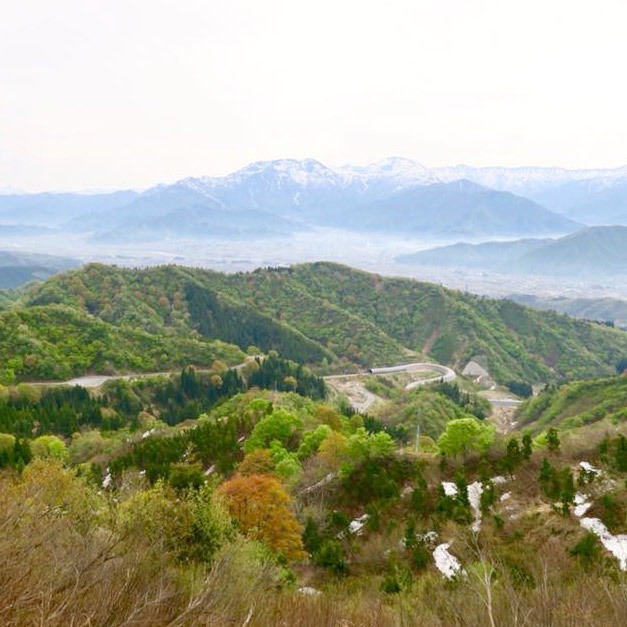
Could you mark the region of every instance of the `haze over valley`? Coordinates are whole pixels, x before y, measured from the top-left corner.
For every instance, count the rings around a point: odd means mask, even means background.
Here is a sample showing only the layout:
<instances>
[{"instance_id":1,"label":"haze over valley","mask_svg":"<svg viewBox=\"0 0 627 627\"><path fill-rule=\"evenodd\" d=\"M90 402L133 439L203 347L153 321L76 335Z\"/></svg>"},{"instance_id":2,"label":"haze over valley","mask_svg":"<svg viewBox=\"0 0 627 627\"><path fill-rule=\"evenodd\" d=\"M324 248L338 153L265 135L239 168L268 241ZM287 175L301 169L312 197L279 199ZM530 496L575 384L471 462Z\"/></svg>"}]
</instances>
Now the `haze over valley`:
<instances>
[{"instance_id":1,"label":"haze over valley","mask_svg":"<svg viewBox=\"0 0 627 627\"><path fill-rule=\"evenodd\" d=\"M1 249L15 253L34 251L86 261L99 261L127 266L144 266L169 263L211 268L230 272L325 259L389 275L408 276L482 294L501 296L517 293L543 297L627 299L627 281L625 277L627 218L627 168L576 171L556 168L475 168L464 166L430 169L407 159L391 158L368 166L328 167L313 159L256 162L228 176L188 178L140 191L123 190L104 193L66 192L30 194L4 193L0 195ZM44 276L4 268L6 287Z\"/></svg>"}]
</instances>

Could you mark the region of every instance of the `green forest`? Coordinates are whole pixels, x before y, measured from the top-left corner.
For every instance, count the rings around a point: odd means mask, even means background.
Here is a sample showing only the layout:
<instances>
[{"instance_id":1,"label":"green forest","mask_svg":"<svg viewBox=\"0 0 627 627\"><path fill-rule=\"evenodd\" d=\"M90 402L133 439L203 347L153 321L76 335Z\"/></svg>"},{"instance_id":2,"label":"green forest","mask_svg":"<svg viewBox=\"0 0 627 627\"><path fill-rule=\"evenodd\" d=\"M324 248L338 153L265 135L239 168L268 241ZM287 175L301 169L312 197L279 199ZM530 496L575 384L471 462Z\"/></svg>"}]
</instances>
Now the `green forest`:
<instances>
[{"instance_id":1,"label":"green forest","mask_svg":"<svg viewBox=\"0 0 627 627\"><path fill-rule=\"evenodd\" d=\"M261 351L276 350L284 357L316 367L321 372L341 372L429 359L461 370L471 358L481 357L496 382L516 381L536 384L612 374L616 363L627 355L627 333L604 325L576 320L553 312L539 312L506 300L489 299L407 279L385 278L328 262L226 275L207 270L168 266L137 270L94 264L58 275L43 283L23 290L5 301L0 316L0 352L4 356L0 378L5 383L42 379L64 379L89 372L106 373L163 371L187 365L208 366L217 358L234 365L251 346Z\"/></svg>"},{"instance_id":2,"label":"green forest","mask_svg":"<svg viewBox=\"0 0 627 627\"><path fill-rule=\"evenodd\" d=\"M0 409L0 617L3 625L158 626L370 625L380 627L462 625L610 625L627 623L627 564L622 553L627 537L627 377L617 372L626 353L624 332L401 279L386 279L329 263L233 275L174 267L132 270L92 265L11 294L2 311ZM365 366L429 359L458 366L477 354L503 385L483 385L463 376L406 389L407 373L349 376ZM129 372L137 376L110 379L90 389L53 382L84 372ZM337 381L358 387L377 399L367 410L357 411ZM492 386L508 398L520 394L506 422L486 396ZM537 349L542 340L567 352L568 358ZM320 375L341 370L350 375L325 381ZM454 327L456 341L443 338Z\"/></svg>"}]
</instances>

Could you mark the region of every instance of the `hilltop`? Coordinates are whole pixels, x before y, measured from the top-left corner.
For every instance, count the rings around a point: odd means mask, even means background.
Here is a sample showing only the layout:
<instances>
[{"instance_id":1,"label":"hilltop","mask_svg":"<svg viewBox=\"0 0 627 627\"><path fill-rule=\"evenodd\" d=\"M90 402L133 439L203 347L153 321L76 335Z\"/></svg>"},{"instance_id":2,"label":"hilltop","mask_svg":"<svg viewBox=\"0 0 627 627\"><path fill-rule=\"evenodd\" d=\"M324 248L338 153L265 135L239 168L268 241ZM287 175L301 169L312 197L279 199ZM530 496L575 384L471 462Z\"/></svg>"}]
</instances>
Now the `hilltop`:
<instances>
[{"instance_id":1,"label":"hilltop","mask_svg":"<svg viewBox=\"0 0 627 627\"><path fill-rule=\"evenodd\" d=\"M326 371L390 365L426 357L461 370L472 357L482 356L493 378L504 383L513 380L536 382L608 374L627 352L627 333L558 314L533 310L506 300L488 299L406 279L387 278L332 263L316 263L228 275L206 270L169 266L137 270L95 264L59 275L29 290L20 302L1 315L4 322L0 343L17 378L62 377L61 372L76 374L108 368L160 369L167 365L206 364L215 341L229 344L232 356L252 345L263 351L274 349L289 359L316 365ZM79 329L90 329L91 339L81 344L56 328L55 318L72 316ZM55 344L60 365L52 372L41 363L50 360L41 342ZM151 351L139 350L138 336L153 347ZM62 354L78 353L71 366ZM107 349L119 353L115 359L103 357Z\"/></svg>"}]
</instances>

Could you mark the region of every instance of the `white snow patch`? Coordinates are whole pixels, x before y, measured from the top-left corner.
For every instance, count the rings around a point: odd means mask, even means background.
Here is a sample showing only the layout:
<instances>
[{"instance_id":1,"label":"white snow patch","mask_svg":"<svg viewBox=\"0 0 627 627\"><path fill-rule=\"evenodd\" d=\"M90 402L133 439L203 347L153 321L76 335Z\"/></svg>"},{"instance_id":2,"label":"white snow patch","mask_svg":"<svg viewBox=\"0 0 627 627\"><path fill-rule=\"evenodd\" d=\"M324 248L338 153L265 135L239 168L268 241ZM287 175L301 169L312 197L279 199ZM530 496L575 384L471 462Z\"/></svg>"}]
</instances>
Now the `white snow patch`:
<instances>
[{"instance_id":1,"label":"white snow patch","mask_svg":"<svg viewBox=\"0 0 627 627\"><path fill-rule=\"evenodd\" d=\"M457 495L458 493L458 489L455 483L451 482L447 482L443 481L442 484L443 489L446 496L448 496L452 497Z\"/></svg>"},{"instance_id":2,"label":"white snow patch","mask_svg":"<svg viewBox=\"0 0 627 627\"><path fill-rule=\"evenodd\" d=\"M502 476L496 476L491 479L491 482L495 485L500 485L505 483L509 480L508 479ZM513 476L512 479L514 478Z\"/></svg>"},{"instance_id":3,"label":"white snow patch","mask_svg":"<svg viewBox=\"0 0 627 627\"><path fill-rule=\"evenodd\" d=\"M436 547L433 553L433 557L437 568L447 579L451 579L460 574L465 575L465 571L462 568L459 560L448 551L450 544L448 543L443 543Z\"/></svg>"},{"instance_id":4,"label":"white snow patch","mask_svg":"<svg viewBox=\"0 0 627 627\"><path fill-rule=\"evenodd\" d=\"M611 534L602 521L596 518L582 518L580 521L581 526L598 536L603 546L619 560L619 566L622 571L627 571L627 534L615 535Z\"/></svg>"},{"instance_id":5,"label":"white snow patch","mask_svg":"<svg viewBox=\"0 0 627 627\"><path fill-rule=\"evenodd\" d=\"M361 535L364 527L366 523L369 518L369 514L363 514L362 516L355 519L350 523L349 528L349 532L357 535Z\"/></svg>"},{"instance_id":6,"label":"white snow patch","mask_svg":"<svg viewBox=\"0 0 627 627\"><path fill-rule=\"evenodd\" d=\"M589 463L585 461L581 461L579 464L580 468L581 468L586 472L598 475L602 474L601 470L596 468Z\"/></svg>"},{"instance_id":7,"label":"white snow patch","mask_svg":"<svg viewBox=\"0 0 627 627\"><path fill-rule=\"evenodd\" d=\"M102 482L102 488L104 489L108 489L112 484L112 476L109 468L107 466L106 474Z\"/></svg>"},{"instance_id":8,"label":"white snow patch","mask_svg":"<svg viewBox=\"0 0 627 627\"><path fill-rule=\"evenodd\" d=\"M483 492L483 487L481 482L476 481L468 485L467 489L468 499L474 514L474 521L471 526L471 530L476 533L480 532L481 524L481 496Z\"/></svg>"},{"instance_id":9,"label":"white snow patch","mask_svg":"<svg viewBox=\"0 0 627 627\"><path fill-rule=\"evenodd\" d=\"M504 502L510 499L511 497L511 492L506 492L502 494L499 500L501 501L499 502Z\"/></svg>"},{"instance_id":10,"label":"white snow patch","mask_svg":"<svg viewBox=\"0 0 627 627\"><path fill-rule=\"evenodd\" d=\"M147 438L155 433L155 428L153 428L147 431L142 434L142 439L146 439Z\"/></svg>"},{"instance_id":11,"label":"white snow patch","mask_svg":"<svg viewBox=\"0 0 627 627\"><path fill-rule=\"evenodd\" d=\"M583 516L588 510L592 505L591 503L586 501L587 496L579 493L577 493L574 498L575 507L573 511L574 515L579 518Z\"/></svg>"}]
</instances>

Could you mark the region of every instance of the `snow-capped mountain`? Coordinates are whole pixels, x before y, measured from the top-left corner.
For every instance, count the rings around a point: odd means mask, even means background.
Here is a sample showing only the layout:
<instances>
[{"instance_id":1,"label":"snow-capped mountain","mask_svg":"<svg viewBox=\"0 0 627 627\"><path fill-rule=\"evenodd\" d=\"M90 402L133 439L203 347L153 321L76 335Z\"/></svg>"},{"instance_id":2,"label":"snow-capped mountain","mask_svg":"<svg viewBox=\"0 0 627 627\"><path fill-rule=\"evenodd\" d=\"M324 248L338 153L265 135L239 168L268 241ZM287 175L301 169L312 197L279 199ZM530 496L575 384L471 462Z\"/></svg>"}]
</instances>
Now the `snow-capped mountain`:
<instances>
[{"instance_id":1,"label":"snow-capped mountain","mask_svg":"<svg viewBox=\"0 0 627 627\"><path fill-rule=\"evenodd\" d=\"M365 166L358 166L346 165L338 167L334 170L342 175L347 184L360 186L365 191L374 187L385 188L391 191L396 191L410 187L433 184L442 182L432 171L420 164L408 159L395 157Z\"/></svg>"},{"instance_id":2,"label":"snow-capped mountain","mask_svg":"<svg viewBox=\"0 0 627 627\"><path fill-rule=\"evenodd\" d=\"M602 169L570 170L562 168L522 167L517 168L495 167L481 167L477 168L463 165L449 167L435 168L431 171L443 181L448 182L461 179L466 179L492 189L512 192L531 197L534 193L538 193L550 188L554 188L566 183L576 181L605 180L608 185L618 181L627 179L627 166L614 169Z\"/></svg>"},{"instance_id":3,"label":"snow-capped mountain","mask_svg":"<svg viewBox=\"0 0 627 627\"><path fill-rule=\"evenodd\" d=\"M168 185L161 184L141 193L121 192L96 196L43 194L20 196L0 196L0 222L20 216L30 216L30 225L46 218L45 224L112 240L122 233L127 241L136 236L153 238L197 235L210 236L264 236L283 235L314 226L331 226L354 230L421 235L455 235L460 238L487 235L529 236L568 233L579 227L578 220L588 224L602 223L607 217L594 205L600 200L606 203L615 222L627 221L627 167L614 170L568 170L557 168L475 168L468 166L429 168L408 159L393 157L370 165L329 167L314 159L288 159L254 162L229 175L220 177L190 177ZM589 204L577 212L576 205Z\"/></svg>"},{"instance_id":4,"label":"snow-capped mountain","mask_svg":"<svg viewBox=\"0 0 627 627\"><path fill-rule=\"evenodd\" d=\"M627 224L627 166L611 169L568 170L561 168L542 168L538 167L516 168L489 167L485 168L462 166L434 169L433 172L443 181L452 181L464 178L493 189L507 191L526 197L552 210L589 225L618 224Z\"/></svg>"}]
</instances>

